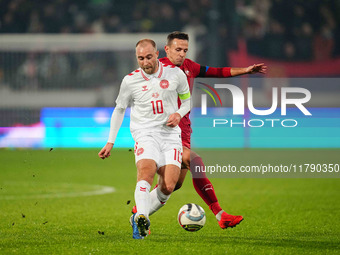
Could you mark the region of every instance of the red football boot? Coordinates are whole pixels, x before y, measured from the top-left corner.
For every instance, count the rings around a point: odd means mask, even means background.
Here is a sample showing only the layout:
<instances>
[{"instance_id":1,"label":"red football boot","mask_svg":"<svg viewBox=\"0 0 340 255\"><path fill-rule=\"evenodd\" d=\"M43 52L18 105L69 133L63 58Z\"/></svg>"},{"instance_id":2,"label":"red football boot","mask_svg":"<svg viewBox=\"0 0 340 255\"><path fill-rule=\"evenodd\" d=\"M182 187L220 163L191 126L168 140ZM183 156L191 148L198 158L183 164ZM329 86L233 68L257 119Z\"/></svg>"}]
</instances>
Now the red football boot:
<instances>
[{"instance_id":1,"label":"red football boot","mask_svg":"<svg viewBox=\"0 0 340 255\"><path fill-rule=\"evenodd\" d=\"M229 227L233 228L234 227L240 223L244 218L241 216L236 216L228 214L225 212L224 211L221 215L221 219L222 220L218 221L219 225L222 229L225 229Z\"/></svg>"}]
</instances>

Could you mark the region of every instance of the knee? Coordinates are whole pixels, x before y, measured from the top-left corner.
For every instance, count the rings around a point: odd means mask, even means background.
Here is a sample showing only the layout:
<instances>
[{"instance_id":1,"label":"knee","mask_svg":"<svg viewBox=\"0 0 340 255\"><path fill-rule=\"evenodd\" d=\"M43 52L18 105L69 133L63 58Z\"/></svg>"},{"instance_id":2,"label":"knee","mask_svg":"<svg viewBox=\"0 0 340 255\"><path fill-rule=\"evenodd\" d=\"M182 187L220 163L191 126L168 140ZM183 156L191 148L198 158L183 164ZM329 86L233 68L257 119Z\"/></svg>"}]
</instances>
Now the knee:
<instances>
[{"instance_id":1,"label":"knee","mask_svg":"<svg viewBox=\"0 0 340 255\"><path fill-rule=\"evenodd\" d=\"M170 195L174 190L175 186L174 188L174 185L163 185L159 188L161 188L161 192L166 195Z\"/></svg>"}]
</instances>

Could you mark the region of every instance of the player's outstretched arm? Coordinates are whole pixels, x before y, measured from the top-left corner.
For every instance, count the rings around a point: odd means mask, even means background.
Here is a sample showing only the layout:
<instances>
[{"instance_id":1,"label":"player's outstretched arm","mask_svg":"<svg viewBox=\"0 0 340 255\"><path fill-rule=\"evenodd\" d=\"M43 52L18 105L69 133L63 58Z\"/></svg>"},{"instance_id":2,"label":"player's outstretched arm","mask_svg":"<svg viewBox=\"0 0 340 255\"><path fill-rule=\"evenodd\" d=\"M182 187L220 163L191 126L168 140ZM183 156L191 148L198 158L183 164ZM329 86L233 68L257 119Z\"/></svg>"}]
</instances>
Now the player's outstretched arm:
<instances>
[{"instance_id":1,"label":"player's outstretched arm","mask_svg":"<svg viewBox=\"0 0 340 255\"><path fill-rule=\"evenodd\" d=\"M247 74L251 74L258 73L265 74L267 70L267 66L264 65L264 63L256 64L246 67L241 68L233 67L216 67L202 66L194 62L193 63L197 65L196 68L200 70L200 72L197 77L208 77L225 78L230 77Z\"/></svg>"},{"instance_id":2,"label":"player's outstretched arm","mask_svg":"<svg viewBox=\"0 0 340 255\"><path fill-rule=\"evenodd\" d=\"M267 66L264 65L264 63L259 63L261 64L256 64L249 66L245 68L231 68L230 71L231 76L236 76L246 74L253 74L258 73L265 74L267 70Z\"/></svg>"},{"instance_id":3,"label":"player's outstretched arm","mask_svg":"<svg viewBox=\"0 0 340 255\"><path fill-rule=\"evenodd\" d=\"M99 157L103 159L107 158L111 155L111 151L113 147L116 137L124 118L125 108L121 108L117 106L114 110L112 115L111 118L110 127L109 138L107 144L102 148L98 154Z\"/></svg>"},{"instance_id":4,"label":"player's outstretched arm","mask_svg":"<svg viewBox=\"0 0 340 255\"><path fill-rule=\"evenodd\" d=\"M99 157L103 159L107 158L111 155L111 151L113 147L114 144L109 142L100 150L100 152L98 154Z\"/></svg>"}]
</instances>

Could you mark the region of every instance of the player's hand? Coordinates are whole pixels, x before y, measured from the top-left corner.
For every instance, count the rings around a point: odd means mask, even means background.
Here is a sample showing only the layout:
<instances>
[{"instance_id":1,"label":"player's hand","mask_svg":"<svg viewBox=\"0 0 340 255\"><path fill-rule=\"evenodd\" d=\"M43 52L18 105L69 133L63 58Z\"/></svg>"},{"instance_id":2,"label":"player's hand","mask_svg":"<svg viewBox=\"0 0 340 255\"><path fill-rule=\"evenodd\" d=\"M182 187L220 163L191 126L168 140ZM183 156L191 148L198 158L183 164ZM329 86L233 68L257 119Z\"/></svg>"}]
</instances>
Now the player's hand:
<instances>
[{"instance_id":1,"label":"player's hand","mask_svg":"<svg viewBox=\"0 0 340 255\"><path fill-rule=\"evenodd\" d=\"M181 119L181 118L180 114L176 112L176 113L171 114L169 117L166 125L172 127L176 127L179 123Z\"/></svg>"},{"instance_id":2,"label":"player's hand","mask_svg":"<svg viewBox=\"0 0 340 255\"><path fill-rule=\"evenodd\" d=\"M109 151L111 151L113 147L113 143L109 143L109 141L100 151L98 154L98 156L102 159L108 158L111 154L111 152Z\"/></svg>"},{"instance_id":3,"label":"player's hand","mask_svg":"<svg viewBox=\"0 0 340 255\"><path fill-rule=\"evenodd\" d=\"M250 74L259 73L265 74L267 70L267 66L264 65L264 63L259 63L261 64L255 64L246 68L246 73Z\"/></svg>"}]
</instances>

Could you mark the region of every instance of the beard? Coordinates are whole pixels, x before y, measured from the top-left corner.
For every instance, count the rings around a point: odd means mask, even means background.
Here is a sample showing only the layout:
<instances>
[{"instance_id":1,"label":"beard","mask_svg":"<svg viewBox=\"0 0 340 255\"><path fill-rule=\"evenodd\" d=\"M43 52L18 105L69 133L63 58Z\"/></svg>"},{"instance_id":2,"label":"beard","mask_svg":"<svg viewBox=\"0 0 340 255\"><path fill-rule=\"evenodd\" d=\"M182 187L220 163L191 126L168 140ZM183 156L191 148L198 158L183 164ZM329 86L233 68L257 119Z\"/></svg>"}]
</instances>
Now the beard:
<instances>
[{"instance_id":1,"label":"beard","mask_svg":"<svg viewBox=\"0 0 340 255\"><path fill-rule=\"evenodd\" d=\"M142 67L142 68L145 73L150 74L154 73L154 68L151 66L146 66Z\"/></svg>"}]
</instances>

